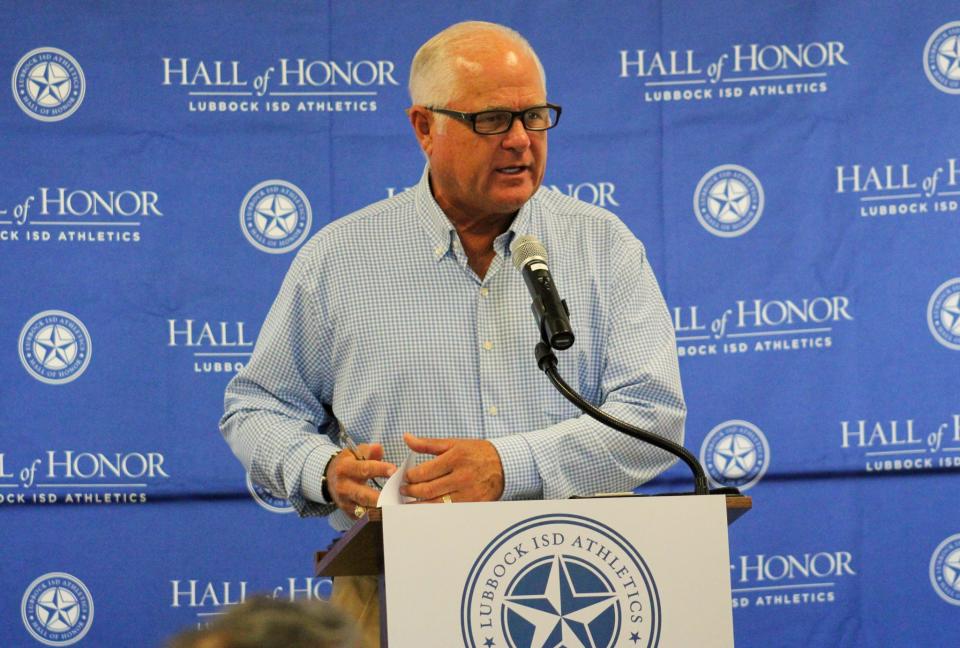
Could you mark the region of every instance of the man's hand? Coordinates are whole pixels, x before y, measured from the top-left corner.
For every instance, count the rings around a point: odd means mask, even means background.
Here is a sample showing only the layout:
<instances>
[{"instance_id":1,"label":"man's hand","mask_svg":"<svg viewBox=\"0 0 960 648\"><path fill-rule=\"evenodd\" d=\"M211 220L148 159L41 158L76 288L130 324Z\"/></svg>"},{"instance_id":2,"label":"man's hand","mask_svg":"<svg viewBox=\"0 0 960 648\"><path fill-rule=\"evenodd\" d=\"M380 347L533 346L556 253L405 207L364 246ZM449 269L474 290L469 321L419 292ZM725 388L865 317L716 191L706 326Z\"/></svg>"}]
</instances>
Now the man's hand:
<instances>
[{"instance_id":1,"label":"man's hand","mask_svg":"<svg viewBox=\"0 0 960 648\"><path fill-rule=\"evenodd\" d=\"M328 466L326 475L329 491L334 503L351 517L356 517L354 513L357 505L367 508L375 507L380 493L368 484L369 480L376 478L387 478L396 472L397 468L393 464L381 461L384 454L382 444L360 444L357 449L366 460L357 460L349 450L340 451Z\"/></svg>"},{"instance_id":2,"label":"man's hand","mask_svg":"<svg viewBox=\"0 0 960 648\"><path fill-rule=\"evenodd\" d=\"M450 438L444 439L432 439L420 438L410 434L404 434L404 441L414 452L435 455L435 457L407 471L406 476L407 484L401 488L401 493L426 502L442 502L445 495L456 502L495 501L501 497L504 487L504 475L499 453L489 441Z\"/></svg>"}]
</instances>

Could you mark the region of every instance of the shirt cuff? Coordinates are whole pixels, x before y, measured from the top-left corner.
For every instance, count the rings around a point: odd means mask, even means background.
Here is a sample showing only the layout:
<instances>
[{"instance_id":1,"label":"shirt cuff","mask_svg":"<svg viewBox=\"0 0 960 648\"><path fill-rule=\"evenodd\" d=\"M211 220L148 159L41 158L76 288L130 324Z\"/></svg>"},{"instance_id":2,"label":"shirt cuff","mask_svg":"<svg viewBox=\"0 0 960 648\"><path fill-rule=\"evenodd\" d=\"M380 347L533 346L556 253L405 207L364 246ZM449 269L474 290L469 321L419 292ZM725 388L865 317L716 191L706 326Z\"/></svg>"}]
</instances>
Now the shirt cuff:
<instances>
[{"instance_id":1,"label":"shirt cuff","mask_svg":"<svg viewBox=\"0 0 960 648\"><path fill-rule=\"evenodd\" d=\"M330 459L340 452L339 448L331 448L325 445L312 450L304 462L300 482L300 491L305 499L322 504L334 504L323 497L322 490L324 471Z\"/></svg>"},{"instance_id":2,"label":"shirt cuff","mask_svg":"<svg viewBox=\"0 0 960 648\"><path fill-rule=\"evenodd\" d=\"M522 435L516 434L511 436L489 439L499 454L504 474L504 490L500 500L540 499L543 488L542 479L537 468L532 449L527 440Z\"/></svg>"}]
</instances>

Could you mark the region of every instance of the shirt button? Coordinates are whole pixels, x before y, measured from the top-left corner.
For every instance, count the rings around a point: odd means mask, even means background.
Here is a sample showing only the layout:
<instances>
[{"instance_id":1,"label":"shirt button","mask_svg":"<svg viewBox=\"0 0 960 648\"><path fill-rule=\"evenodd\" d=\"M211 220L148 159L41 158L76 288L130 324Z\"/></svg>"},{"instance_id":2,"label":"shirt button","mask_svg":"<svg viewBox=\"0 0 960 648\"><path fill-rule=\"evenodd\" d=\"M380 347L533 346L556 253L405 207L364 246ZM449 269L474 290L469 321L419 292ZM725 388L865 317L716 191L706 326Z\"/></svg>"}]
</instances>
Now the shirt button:
<instances>
[{"instance_id":1,"label":"shirt button","mask_svg":"<svg viewBox=\"0 0 960 648\"><path fill-rule=\"evenodd\" d=\"M494 345L492 341L488 340L487 340L482 343L483 350L488 350L488 351L492 349Z\"/></svg>"},{"instance_id":2,"label":"shirt button","mask_svg":"<svg viewBox=\"0 0 960 648\"><path fill-rule=\"evenodd\" d=\"M480 295L483 297L487 297L489 294L489 289L486 287L481 287L479 291Z\"/></svg>"},{"instance_id":3,"label":"shirt button","mask_svg":"<svg viewBox=\"0 0 960 648\"><path fill-rule=\"evenodd\" d=\"M488 407L487 411L490 416L495 416L498 414L498 410L496 406L492 405Z\"/></svg>"},{"instance_id":4,"label":"shirt button","mask_svg":"<svg viewBox=\"0 0 960 648\"><path fill-rule=\"evenodd\" d=\"M437 257L439 257L443 255L444 250L441 246L437 246L436 248L435 246L434 252Z\"/></svg>"}]
</instances>

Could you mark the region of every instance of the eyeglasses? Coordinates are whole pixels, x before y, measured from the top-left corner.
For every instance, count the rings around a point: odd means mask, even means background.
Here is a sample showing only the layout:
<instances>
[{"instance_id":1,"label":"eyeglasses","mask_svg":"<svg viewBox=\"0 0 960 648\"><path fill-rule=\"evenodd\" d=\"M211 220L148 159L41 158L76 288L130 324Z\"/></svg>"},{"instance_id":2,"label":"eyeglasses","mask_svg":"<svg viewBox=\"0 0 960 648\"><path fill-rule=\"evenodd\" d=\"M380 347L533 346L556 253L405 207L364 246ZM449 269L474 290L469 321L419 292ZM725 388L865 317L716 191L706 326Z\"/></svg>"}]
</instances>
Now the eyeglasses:
<instances>
[{"instance_id":1,"label":"eyeglasses","mask_svg":"<svg viewBox=\"0 0 960 648\"><path fill-rule=\"evenodd\" d=\"M546 104L541 106L536 106L520 111L492 110L470 113L426 106L428 110L451 117L472 125L474 132L483 135L495 135L507 132L511 129L515 119L519 117L525 129L529 131L544 131L555 127L559 120L562 109L559 105Z\"/></svg>"}]
</instances>

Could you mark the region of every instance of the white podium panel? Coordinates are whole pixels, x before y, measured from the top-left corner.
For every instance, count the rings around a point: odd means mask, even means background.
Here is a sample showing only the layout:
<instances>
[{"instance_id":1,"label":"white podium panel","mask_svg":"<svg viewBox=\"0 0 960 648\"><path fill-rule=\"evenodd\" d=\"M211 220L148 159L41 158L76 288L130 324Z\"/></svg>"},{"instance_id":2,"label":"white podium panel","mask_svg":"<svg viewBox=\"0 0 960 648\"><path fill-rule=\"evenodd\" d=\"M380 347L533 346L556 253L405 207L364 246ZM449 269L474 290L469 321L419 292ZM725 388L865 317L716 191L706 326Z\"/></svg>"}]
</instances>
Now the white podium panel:
<instances>
[{"instance_id":1,"label":"white podium panel","mask_svg":"<svg viewBox=\"0 0 960 648\"><path fill-rule=\"evenodd\" d=\"M724 496L623 498L399 506L385 507L382 513L389 648L420 648L428 646L483 648L617 648L732 647L733 639L726 509Z\"/></svg>"}]
</instances>

